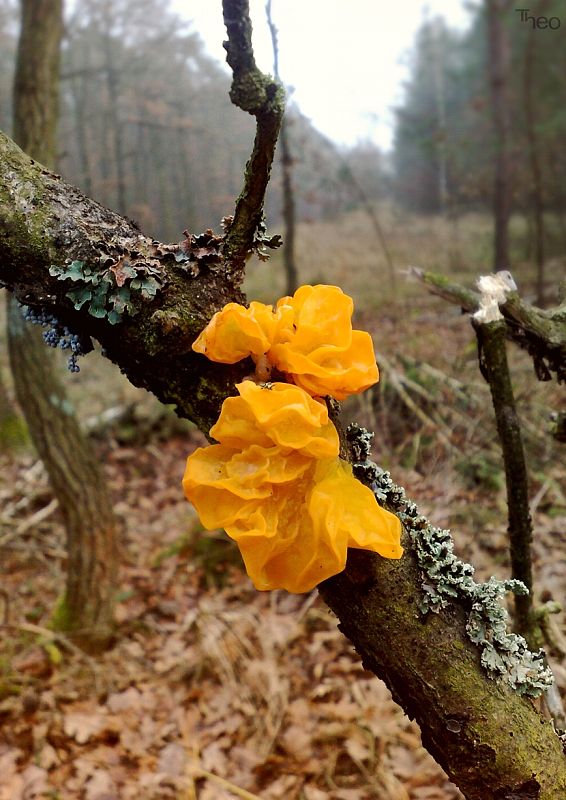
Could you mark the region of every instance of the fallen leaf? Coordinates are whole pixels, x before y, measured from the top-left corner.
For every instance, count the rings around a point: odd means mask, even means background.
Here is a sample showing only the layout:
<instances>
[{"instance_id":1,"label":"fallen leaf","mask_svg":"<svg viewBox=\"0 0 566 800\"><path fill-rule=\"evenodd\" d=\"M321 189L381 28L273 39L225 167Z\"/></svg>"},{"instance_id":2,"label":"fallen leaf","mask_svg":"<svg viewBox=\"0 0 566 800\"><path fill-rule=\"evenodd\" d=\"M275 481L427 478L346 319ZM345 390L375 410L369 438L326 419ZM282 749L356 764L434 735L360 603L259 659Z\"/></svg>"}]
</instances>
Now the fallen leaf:
<instances>
[{"instance_id":1,"label":"fallen leaf","mask_svg":"<svg viewBox=\"0 0 566 800\"><path fill-rule=\"evenodd\" d=\"M159 754L157 771L172 777L179 777L184 774L187 761L187 754L184 747L180 743L172 742L164 747Z\"/></svg>"},{"instance_id":2,"label":"fallen leaf","mask_svg":"<svg viewBox=\"0 0 566 800\"><path fill-rule=\"evenodd\" d=\"M106 770L100 769L96 769L88 780L85 785L85 791L84 800L119 800L116 786L110 774Z\"/></svg>"},{"instance_id":3,"label":"fallen leaf","mask_svg":"<svg viewBox=\"0 0 566 800\"><path fill-rule=\"evenodd\" d=\"M63 724L63 728L66 735L74 739L80 744L84 744L89 741L92 737L98 735L105 727L108 720L104 715L94 713L70 712L64 715Z\"/></svg>"},{"instance_id":4,"label":"fallen leaf","mask_svg":"<svg viewBox=\"0 0 566 800\"><path fill-rule=\"evenodd\" d=\"M302 727L295 725L290 725L284 732L280 738L280 742L282 746L288 754L293 756L298 760L306 760L310 757L312 749L312 739L311 734L306 731Z\"/></svg>"},{"instance_id":5,"label":"fallen leaf","mask_svg":"<svg viewBox=\"0 0 566 800\"><path fill-rule=\"evenodd\" d=\"M48 784L48 778L46 770L34 765L29 765L23 772L21 776L22 780L21 800L40 800L50 788ZM15 797L10 800L18 800Z\"/></svg>"},{"instance_id":6,"label":"fallen leaf","mask_svg":"<svg viewBox=\"0 0 566 800\"><path fill-rule=\"evenodd\" d=\"M353 760L359 762L364 762L370 758L370 752L365 742L357 735L352 735L346 739L345 744L346 750Z\"/></svg>"}]
</instances>

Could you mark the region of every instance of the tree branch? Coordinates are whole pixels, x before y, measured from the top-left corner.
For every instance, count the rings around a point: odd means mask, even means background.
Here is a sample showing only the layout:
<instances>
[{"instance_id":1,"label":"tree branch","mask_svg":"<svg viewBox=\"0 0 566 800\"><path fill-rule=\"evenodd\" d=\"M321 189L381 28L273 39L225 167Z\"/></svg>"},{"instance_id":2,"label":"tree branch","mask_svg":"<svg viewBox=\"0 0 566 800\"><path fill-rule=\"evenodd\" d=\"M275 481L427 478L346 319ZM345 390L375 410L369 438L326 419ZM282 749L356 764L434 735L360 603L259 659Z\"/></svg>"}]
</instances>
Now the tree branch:
<instances>
[{"instance_id":1,"label":"tree branch","mask_svg":"<svg viewBox=\"0 0 566 800\"><path fill-rule=\"evenodd\" d=\"M223 251L231 271L242 280L246 260L252 248L255 234L263 218L263 204L285 106L284 89L272 78L262 73L256 65L252 46L252 27L249 15L249 5L247 0L223 0L224 21L229 39L223 44L227 52L227 61L233 72L233 80L230 92L230 98L233 104L256 117L256 134L251 156L246 166L243 189L237 200L233 221L227 233Z\"/></svg>"},{"instance_id":2,"label":"tree branch","mask_svg":"<svg viewBox=\"0 0 566 800\"><path fill-rule=\"evenodd\" d=\"M445 574L439 567L439 559L450 550L443 532L436 533L400 498L400 490L390 486L383 496L411 532L404 535L406 555L396 563L362 551L350 551L346 571L321 585L321 592L369 668L385 680L397 700L421 725L425 744L470 800L500 800L513 797L552 800L566 795L566 768L560 742L549 723L542 720L528 699L520 696L503 679L492 680L481 665L487 651L496 662L500 655L486 639L493 624L480 621L469 628L483 589L469 579L469 573L448 559ZM205 433L216 418L222 401L252 366L245 363L233 366L217 365L191 351L191 343L215 311L228 302L244 300L237 289L227 281L222 265L200 265L186 261L178 245L165 245L143 235L131 222L93 202L26 157L6 136L0 136L0 281L24 303L44 307L74 329L99 339L107 354L135 384L151 390L164 402L177 404L178 413L195 421ZM113 326L109 317L117 287L107 293L103 309L85 304L77 311L68 292L84 288L84 280L76 277L78 260L97 278L110 274L124 278L126 261L135 274L144 276L151 267L159 288L153 298L132 290L132 312L124 312ZM536 659L517 645L518 653L508 657L518 676L537 675ZM470 641L470 631L487 624L482 650ZM427 530L438 557L422 555ZM439 610L424 616L421 610L432 586L436 586L427 608ZM384 492L384 481L368 474L371 487ZM455 574L460 581L463 594L451 581ZM121 288L130 286L135 279L128 278Z\"/></svg>"},{"instance_id":3,"label":"tree branch","mask_svg":"<svg viewBox=\"0 0 566 800\"><path fill-rule=\"evenodd\" d=\"M476 333L481 371L489 385L501 447L505 472L508 510L508 534L513 577L522 581L529 590L529 594L515 596L516 628L532 645L541 634L533 613L531 548L533 533L529 504L528 477L520 423L518 417L506 352L506 325L503 319L486 322L472 318L472 324Z\"/></svg>"},{"instance_id":4,"label":"tree branch","mask_svg":"<svg viewBox=\"0 0 566 800\"><path fill-rule=\"evenodd\" d=\"M550 380L554 372L559 383L566 382L566 303L554 309L543 310L524 302L516 292L510 292L500 308L505 320L507 337L529 353L532 357L538 380ZM461 285L451 282L443 275L418 268L411 268L410 275L417 278L431 293L459 306L466 312L473 313L479 308L480 294Z\"/></svg>"},{"instance_id":5,"label":"tree branch","mask_svg":"<svg viewBox=\"0 0 566 800\"><path fill-rule=\"evenodd\" d=\"M243 302L243 296L228 279L222 264L202 265L189 261L178 245L162 244L145 235L129 220L94 202L28 157L4 134L0 133L0 283L12 291L21 303L48 311L71 329L97 339L108 357L120 366L134 385L146 388L166 403L175 403L179 415L192 420L206 432L217 418L222 402L233 390L233 383L254 368L244 363L228 367L216 365L191 351L191 344L215 311L230 301ZM144 297L140 291L130 290L131 313L123 313L118 324L111 324L109 315L134 279L127 279L122 287L117 286L124 276L124 269L131 269L138 278L153 277L160 288L155 297ZM111 280L103 305L83 305L79 312L68 292L87 292L97 279L101 287L104 276ZM71 271L72 263L81 263L83 272L91 271L90 282L72 277L62 280L50 273L50 268Z\"/></svg>"}]
</instances>

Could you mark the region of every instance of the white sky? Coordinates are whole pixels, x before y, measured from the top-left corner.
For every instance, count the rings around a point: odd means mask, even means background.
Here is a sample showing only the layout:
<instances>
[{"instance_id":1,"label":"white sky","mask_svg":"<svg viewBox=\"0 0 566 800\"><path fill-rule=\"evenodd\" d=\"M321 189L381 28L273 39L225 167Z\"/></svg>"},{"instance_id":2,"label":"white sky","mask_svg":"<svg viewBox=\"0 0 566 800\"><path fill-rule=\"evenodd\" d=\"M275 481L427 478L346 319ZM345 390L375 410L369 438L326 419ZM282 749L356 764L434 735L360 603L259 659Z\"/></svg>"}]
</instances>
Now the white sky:
<instances>
[{"instance_id":1,"label":"white sky","mask_svg":"<svg viewBox=\"0 0 566 800\"><path fill-rule=\"evenodd\" d=\"M407 59L417 30L426 15L442 15L451 27L465 30L471 17L462 0L310 0L272 0L273 18L279 31L280 73L283 81L294 88L294 99L302 111L320 131L337 142L351 145L360 140L371 139L384 149L390 149L393 133L393 106L401 100L403 83L408 76ZM227 37L222 20L222 0L171 0L171 8L185 19L191 19L204 40L208 51L222 62L226 58L221 42ZM265 12L265 0L250 0L256 59L262 69L272 73L273 56Z\"/></svg>"}]
</instances>

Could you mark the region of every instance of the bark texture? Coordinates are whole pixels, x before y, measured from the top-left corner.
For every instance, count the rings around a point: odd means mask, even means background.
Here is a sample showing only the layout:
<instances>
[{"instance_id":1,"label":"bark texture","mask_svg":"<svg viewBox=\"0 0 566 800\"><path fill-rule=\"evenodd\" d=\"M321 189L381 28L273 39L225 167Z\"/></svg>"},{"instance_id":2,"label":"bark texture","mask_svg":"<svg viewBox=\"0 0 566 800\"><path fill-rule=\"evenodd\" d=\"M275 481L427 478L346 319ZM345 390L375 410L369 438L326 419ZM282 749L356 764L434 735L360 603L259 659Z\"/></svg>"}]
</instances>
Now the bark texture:
<instances>
[{"instance_id":1,"label":"bark texture","mask_svg":"<svg viewBox=\"0 0 566 800\"><path fill-rule=\"evenodd\" d=\"M77 643L89 650L95 651L107 646L113 632L113 613L117 566L117 524L104 478L90 445L81 430L63 387L53 371L51 361L45 358L46 345L30 336L17 303L12 302L9 309L9 343L10 361L20 405L25 409L25 415L34 445L45 466L62 514L66 532L68 560L65 593L54 613L53 622L56 627L71 634Z\"/></svg>"},{"instance_id":2,"label":"bark texture","mask_svg":"<svg viewBox=\"0 0 566 800\"><path fill-rule=\"evenodd\" d=\"M90 444L82 432L62 386L56 377L53 360L38 327L24 323L18 302L12 298L8 304L8 339L11 365L16 393L36 449L45 466L65 522L68 556L66 589L53 620L56 626L72 634L78 643L91 650L102 649L111 639L117 571L116 534L118 528L103 475ZM63 29L62 0L22 0L22 24L18 50L14 90L14 135L28 155L47 165L55 165L59 85L59 52Z\"/></svg>"},{"instance_id":3,"label":"bark texture","mask_svg":"<svg viewBox=\"0 0 566 800\"><path fill-rule=\"evenodd\" d=\"M533 534L529 503L528 478L519 418L517 412L506 353L506 339L505 322L501 320L484 323L473 321L477 338L481 369L489 385L502 452L505 471L508 509L508 532L513 578L522 581L529 590L529 595L515 595L516 628L533 647L537 626L533 615L531 546Z\"/></svg>"},{"instance_id":4,"label":"bark texture","mask_svg":"<svg viewBox=\"0 0 566 800\"><path fill-rule=\"evenodd\" d=\"M233 78L230 94L232 103L256 118L256 134L253 149L245 170L243 189L236 202L233 222L225 240L224 253L228 265L239 272L244 269L246 259L252 248L254 235L262 223L265 191L269 180L276 145L284 112L284 92L280 84L261 72L256 65L252 44L252 26L249 15L248 0L223 0L223 13L228 39L224 44L227 54L227 61L232 70Z\"/></svg>"},{"instance_id":5,"label":"bark texture","mask_svg":"<svg viewBox=\"0 0 566 800\"><path fill-rule=\"evenodd\" d=\"M321 595L340 620L340 629L352 641L365 666L385 681L396 700L421 727L423 744L448 773L468 800L528 800L554 800L566 796L566 767L561 745L549 722L542 720L532 706L509 688L486 679L479 665L478 650L464 637L465 612L456 604L441 612L423 618L418 609L422 589L419 571L407 537L402 541L407 553L400 561L389 561L361 551L349 550L347 569L320 586ZM555 766L543 777L549 764L550 759Z\"/></svg>"},{"instance_id":6,"label":"bark texture","mask_svg":"<svg viewBox=\"0 0 566 800\"><path fill-rule=\"evenodd\" d=\"M28 159L6 137L0 137L0 278L22 301L46 306L70 325L99 339L106 351L136 385L144 385L163 401L177 403L178 413L193 420L206 432L217 416L222 399L233 392L233 383L251 370L249 364L216 365L191 352L191 343L215 311L227 302L243 300L230 271L221 265L193 270L174 258L179 246L162 245L144 236L128 221L94 203ZM423 616L418 607L423 594L423 578L416 562L414 543L406 536L406 556L398 562L387 561L366 552L351 551L346 570L320 587L324 598L338 616L344 633L350 638L368 667L385 680L399 703L420 722L425 744L470 800L555 800L566 796L566 765L560 740L527 699L519 696L508 685L491 680L480 665L478 649L471 643L465 632L466 604L458 599L440 613ZM49 272L50 265L64 266L78 258L100 271L109 259L125 255L153 264L160 275L161 288L155 298L136 299L136 316L127 315L115 326L105 317L95 318L84 308L77 312L67 294L73 280L60 280Z\"/></svg>"}]
</instances>

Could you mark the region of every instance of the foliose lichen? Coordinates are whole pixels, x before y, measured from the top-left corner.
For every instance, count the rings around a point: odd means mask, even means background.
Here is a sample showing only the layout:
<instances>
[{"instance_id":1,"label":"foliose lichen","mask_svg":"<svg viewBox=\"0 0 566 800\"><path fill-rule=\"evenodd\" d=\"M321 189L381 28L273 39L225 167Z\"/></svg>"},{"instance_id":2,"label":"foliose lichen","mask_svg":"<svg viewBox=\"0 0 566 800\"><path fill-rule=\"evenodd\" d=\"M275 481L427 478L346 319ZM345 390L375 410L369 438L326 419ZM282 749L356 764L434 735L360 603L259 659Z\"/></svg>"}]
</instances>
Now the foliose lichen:
<instances>
[{"instance_id":1,"label":"foliose lichen","mask_svg":"<svg viewBox=\"0 0 566 800\"><path fill-rule=\"evenodd\" d=\"M233 216L226 216L221 219L222 233L217 235L211 228L200 234L192 234L187 229L183 231L184 239L178 243L178 248L174 252L175 261L179 264L194 277L204 270L213 270L224 265L225 256L224 251L224 246L234 220ZM270 259L269 249L276 249L282 245L282 240L279 234L268 236L265 217L262 217L255 232L251 247L250 254L255 253L262 262Z\"/></svg>"},{"instance_id":2,"label":"foliose lichen","mask_svg":"<svg viewBox=\"0 0 566 800\"><path fill-rule=\"evenodd\" d=\"M423 593L419 607L422 613L438 612L456 598L469 610L466 626L468 638L481 649L481 663L491 678L504 680L522 695L537 697L553 684L554 678L544 659L544 651L531 652L524 638L507 631L508 613L499 601L508 590L523 595L529 591L522 582L511 579L502 581L492 577L485 583L477 583L473 578L474 568L456 557L453 551L453 542L449 531L435 527L420 513L416 504L407 498L404 489L393 482L389 473L384 471L369 459L373 433L354 423L347 428L347 438L354 456L353 470L355 475L372 489L378 501L397 514L411 537L421 572Z\"/></svg>"},{"instance_id":3,"label":"foliose lichen","mask_svg":"<svg viewBox=\"0 0 566 800\"><path fill-rule=\"evenodd\" d=\"M97 318L107 318L109 323L114 325L120 322L126 311L132 316L138 312L134 301L136 294L145 299L153 299L164 283L160 263L136 258L136 254L122 255L116 259L104 254L100 256L100 266L89 265L78 259L64 265L52 265L49 270L50 274L62 281L72 281L73 285L66 294L78 311L86 304L89 314Z\"/></svg>"}]
</instances>

